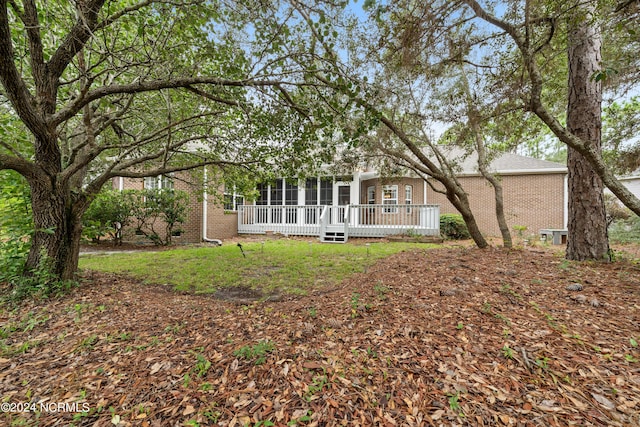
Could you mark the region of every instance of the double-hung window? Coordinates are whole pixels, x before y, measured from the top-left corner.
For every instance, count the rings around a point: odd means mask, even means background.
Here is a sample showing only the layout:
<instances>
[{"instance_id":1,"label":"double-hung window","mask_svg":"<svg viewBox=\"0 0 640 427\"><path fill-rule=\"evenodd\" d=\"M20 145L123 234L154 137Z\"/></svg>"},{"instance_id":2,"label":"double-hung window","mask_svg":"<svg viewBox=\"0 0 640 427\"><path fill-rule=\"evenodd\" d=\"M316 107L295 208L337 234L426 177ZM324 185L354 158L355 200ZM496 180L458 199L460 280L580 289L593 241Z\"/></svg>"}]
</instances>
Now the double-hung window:
<instances>
[{"instance_id":1,"label":"double-hung window","mask_svg":"<svg viewBox=\"0 0 640 427\"><path fill-rule=\"evenodd\" d=\"M405 185L405 204L407 205L411 205L413 201L413 186L411 185ZM411 213L411 207L407 207L407 213Z\"/></svg>"},{"instance_id":2,"label":"double-hung window","mask_svg":"<svg viewBox=\"0 0 640 427\"><path fill-rule=\"evenodd\" d=\"M383 213L397 213L398 195L398 185L387 185L383 187L383 193L382 191L383 199L383 205L394 205L389 207L385 206L383 209Z\"/></svg>"},{"instance_id":3,"label":"double-hung window","mask_svg":"<svg viewBox=\"0 0 640 427\"><path fill-rule=\"evenodd\" d=\"M243 205L244 203L244 197L241 195L236 193L235 186L225 185L224 190L224 201L223 203L225 211L238 211L238 206Z\"/></svg>"},{"instance_id":4,"label":"double-hung window","mask_svg":"<svg viewBox=\"0 0 640 427\"><path fill-rule=\"evenodd\" d=\"M171 175L159 175L161 176L149 177L144 177L144 190L173 190L174 186L173 179Z\"/></svg>"}]
</instances>

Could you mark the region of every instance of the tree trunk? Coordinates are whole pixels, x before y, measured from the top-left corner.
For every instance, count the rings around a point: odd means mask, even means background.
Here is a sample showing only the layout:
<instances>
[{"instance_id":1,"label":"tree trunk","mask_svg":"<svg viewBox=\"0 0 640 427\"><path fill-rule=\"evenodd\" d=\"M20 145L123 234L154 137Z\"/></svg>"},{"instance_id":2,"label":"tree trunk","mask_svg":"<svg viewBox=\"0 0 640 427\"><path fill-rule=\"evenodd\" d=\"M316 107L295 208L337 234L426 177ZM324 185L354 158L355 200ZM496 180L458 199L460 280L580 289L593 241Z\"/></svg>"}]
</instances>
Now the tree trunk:
<instances>
[{"instance_id":1,"label":"tree trunk","mask_svg":"<svg viewBox=\"0 0 640 427\"><path fill-rule=\"evenodd\" d=\"M447 188L446 197L451 202L461 215L466 225L471 237L478 248L483 249L487 248L489 245L480 230L471 209L467 195L461 187L457 183L453 183L451 179L446 182L441 181Z\"/></svg>"},{"instance_id":2,"label":"tree trunk","mask_svg":"<svg viewBox=\"0 0 640 427\"><path fill-rule=\"evenodd\" d=\"M78 264L80 241L82 229L81 213L74 209L70 193L67 188L62 188L48 181L35 181L30 183L31 190L33 219L35 228L30 250L25 266L25 275L33 275L37 272L46 272L47 281L52 282L62 280L70 280L74 279Z\"/></svg>"},{"instance_id":3,"label":"tree trunk","mask_svg":"<svg viewBox=\"0 0 640 427\"><path fill-rule=\"evenodd\" d=\"M503 246L506 248L512 248L513 246L512 238L506 219L504 212L503 187L499 179L494 175L482 167L480 170L484 178L491 184L494 189L495 207L496 217L503 242Z\"/></svg>"},{"instance_id":4,"label":"tree trunk","mask_svg":"<svg viewBox=\"0 0 640 427\"><path fill-rule=\"evenodd\" d=\"M601 70L601 32L593 20L594 2L588 2L578 7L570 23L568 55L569 67L569 95L567 113L567 128L570 132L588 142L596 152L601 152L601 113L602 85L593 77ZM603 192L604 185L593 167L582 155L572 148L568 148L568 186L569 194L568 217L568 237L566 258L573 260L610 260L606 216Z\"/></svg>"},{"instance_id":5,"label":"tree trunk","mask_svg":"<svg viewBox=\"0 0 640 427\"><path fill-rule=\"evenodd\" d=\"M503 188L500 179L488 170L488 161L482 136L477 121L473 117L472 124L475 136L476 147L478 155L478 166L481 173L486 180L491 184L494 189L495 207L496 217L503 241L504 248L512 248L513 244L511 235L504 212L504 207Z\"/></svg>"}]
</instances>

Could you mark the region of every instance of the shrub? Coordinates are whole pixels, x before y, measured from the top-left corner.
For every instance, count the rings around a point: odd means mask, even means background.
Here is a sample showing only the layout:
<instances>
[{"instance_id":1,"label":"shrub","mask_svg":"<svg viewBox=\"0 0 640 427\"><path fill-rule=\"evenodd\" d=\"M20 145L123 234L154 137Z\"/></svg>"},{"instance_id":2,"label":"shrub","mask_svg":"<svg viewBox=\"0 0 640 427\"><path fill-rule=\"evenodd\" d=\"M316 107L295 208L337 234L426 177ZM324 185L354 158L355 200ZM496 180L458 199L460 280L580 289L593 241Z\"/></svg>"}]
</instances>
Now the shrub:
<instances>
[{"instance_id":1,"label":"shrub","mask_svg":"<svg viewBox=\"0 0 640 427\"><path fill-rule=\"evenodd\" d=\"M129 224L131 215L133 202L132 191L124 191L106 190L98 194L83 216L83 235L88 238L99 243L100 237L109 236L117 243L121 243L121 229Z\"/></svg>"},{"instance_id":2,"label":"shrub","mask_svg":"<svg viewBox=\"0 0 640 427\"><path fill-rule=\"evenodd\" d=\"M440 230L443 237L447 239L458 240L464 239L468 239L471 237L464 221L460 214L442 214L440 217Z\"/></svg>"},{"instance_id":3,"label":"shrub","mask_svg":"<svg viewBox=\"0 0 640 427\"><path fill-rule=\"evenodd\" d=\"M626 219L618 219L613 221L609 228L609 237L611 241L615 243L635 243L640 242L640 217L633 215Z\"/></svg>"},{"instance_id":4,"label":"shrub","mask_svg":"<svg viewBox=\"0 0 640 427\"><path fill-rule=\"evenodd\" d=\"M23 274L23 270L14 273L12 277L8 277L9 291L3 297L4 302L12 304L18 304L27 299L33 299L53 297L67 293L72 287L77 286L77 282L68 280L64 281L58 280L56 276L51 273L51 263L45 253L41 253L42 260L39 267L35 270L30 271L27 275ZM20 265L23 268L24 261Z\"/></svg>"},{"instance_id":5,"label":"shrub","mask_svg":"<svg viewBox=\"0 0 640 427\"><path fill-rule=\"evenodd\" d=\"M146 191L134 193L134 202L132 206L132 215L135 220L135 226L136 232L143 235L157 245L172 245L172 236L178 233L177 226L184 223L187 217L189 200L187 193L183 191L153 190L144 190ZM159 231L158 228L164 228L164 230Z\"/></svg>"},{"instance_id":6,"label":"shrub","mask_svg":"<svg viewBox=\"0 0 640 427\"><path fill-rule=\"evenodd\" d=\"M30 247L30 243L33 227L30 205L30 195L29 188L21 177L10 171L2 171L0 175L3 185L0 189L0 283L14 283L17 278L21 277Z\"/></svg>"}]
</instances>

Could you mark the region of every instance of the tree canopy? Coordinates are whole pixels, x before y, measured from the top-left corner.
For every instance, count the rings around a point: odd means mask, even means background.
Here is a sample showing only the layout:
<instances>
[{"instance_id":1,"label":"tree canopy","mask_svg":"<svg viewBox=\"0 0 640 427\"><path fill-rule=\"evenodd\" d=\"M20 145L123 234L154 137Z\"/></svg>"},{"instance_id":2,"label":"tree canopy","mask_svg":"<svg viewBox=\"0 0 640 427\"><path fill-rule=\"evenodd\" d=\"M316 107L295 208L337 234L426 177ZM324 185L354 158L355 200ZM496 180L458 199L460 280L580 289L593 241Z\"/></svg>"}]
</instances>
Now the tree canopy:
<instances>
[{"instance_id":1,"label":"tree canopy","mask_svg":"<svg viewBox=\"0 0 640 427\"><path fill-rule=\"evenodd\" d=\"M213 165L224 171L244 170L251 175L268 170L297 171L314 159L322 160L331 149L330 144L310 146L320 138L318 115L312 120L309 106L295 101L305 86L304 71L299 65L304 54L295 44L286 44L295 26L285 5L272 3L252 5L234 1L92 0L73 2L17 1L1 0L0 5L0 119L5 124L0 135L0 169L14 170L24 177L30 186L35 232L26 270L34 269L46 259L52 260L53 275L68 279L76 269L80 218L102 186L114 177L146 177Z\"/></svg>"}]
</instances>

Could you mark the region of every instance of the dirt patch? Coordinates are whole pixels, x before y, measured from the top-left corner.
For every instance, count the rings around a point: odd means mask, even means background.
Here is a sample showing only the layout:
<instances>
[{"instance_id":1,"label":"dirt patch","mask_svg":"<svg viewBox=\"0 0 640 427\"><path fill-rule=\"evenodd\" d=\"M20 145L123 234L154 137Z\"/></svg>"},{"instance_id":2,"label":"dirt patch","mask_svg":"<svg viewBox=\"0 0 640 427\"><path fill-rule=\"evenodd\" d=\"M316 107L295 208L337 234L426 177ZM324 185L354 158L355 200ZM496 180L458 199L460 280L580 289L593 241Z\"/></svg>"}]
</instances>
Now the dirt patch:
<instances>
[{"instance_id":1,"label":"dirt patch","mask_svg":"<svg viewBox=\"0 0 640 427\"><path fill-rule=\"evenodd\" d=\"M131 243L123 242L122 244L118 245L110 241L106 241L98 243L85 243L81 245L80 251L84 253L99 252L119 252L142 251L161 251L174 249L180 246L160 246L149 243Z\"/></svg>"},{"instance_id":2,"label":"dirt patch","mask_svg":"<svg viewBox=\"0 0 640 427\"><path fill-rule=\"evenodd\" d=\"M213 294L215 298L225 301L241 304L249 304L258 301L278 301L282 299L281 295L277 294L265 294L262 290L241 286L235 287L227 287L219 289Z\"/></svg>"}]
</instances>

